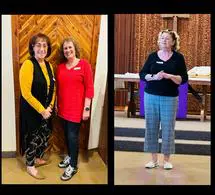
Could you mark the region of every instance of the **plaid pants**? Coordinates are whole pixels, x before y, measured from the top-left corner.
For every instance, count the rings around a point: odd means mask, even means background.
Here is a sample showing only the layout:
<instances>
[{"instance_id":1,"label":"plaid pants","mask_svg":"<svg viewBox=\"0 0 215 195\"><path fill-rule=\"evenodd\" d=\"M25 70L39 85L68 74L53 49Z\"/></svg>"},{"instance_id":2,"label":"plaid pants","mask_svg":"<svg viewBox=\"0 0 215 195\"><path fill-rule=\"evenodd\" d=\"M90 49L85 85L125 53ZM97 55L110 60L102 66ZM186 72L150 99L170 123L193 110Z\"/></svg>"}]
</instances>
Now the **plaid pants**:
<instances>
[{"instance_id":1,"label":"plaid pants","mask_svg":"<svg viewBox=\"0 0 215 195\"><path fill-rule=\"evenodd\" d=\"M161 124L162 136L161 154L167 155L175 153L175 142L174 144L175 136L175 130L174 132L176 116L177 111L178 97L161 96L157 95L147 94L149 93L144 92L144 104L145 112L146 130L145 134L144 151L147 152L154 153L158 153L159 151L159 132L160 126Z\"/></svg>"}]
</instances>

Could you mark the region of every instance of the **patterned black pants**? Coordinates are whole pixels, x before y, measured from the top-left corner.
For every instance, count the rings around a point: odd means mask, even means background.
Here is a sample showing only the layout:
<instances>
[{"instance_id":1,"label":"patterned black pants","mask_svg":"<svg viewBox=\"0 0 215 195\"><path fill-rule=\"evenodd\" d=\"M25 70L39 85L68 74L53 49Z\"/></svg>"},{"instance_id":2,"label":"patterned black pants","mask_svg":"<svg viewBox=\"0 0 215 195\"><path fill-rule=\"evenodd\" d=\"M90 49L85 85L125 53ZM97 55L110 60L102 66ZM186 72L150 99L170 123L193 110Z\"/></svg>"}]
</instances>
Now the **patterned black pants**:
<instances>
[{"instance_id":1,"label":"patterned black pants","mask_svg":"<svg viewBox=\"0 0 215 195\"><path fill-rule=\"evenodd\" d=\"M43 120L41 125L40 128L37 129L32 132L28 136L28 141L27 148L25 152L26 156L26 165L29 166L34 166L35 160L37 158L42 158L45 150L48 145L48 140L50 136L51 131L49 127L48 129L47 121Z\"/></svg>"}]
</instances>

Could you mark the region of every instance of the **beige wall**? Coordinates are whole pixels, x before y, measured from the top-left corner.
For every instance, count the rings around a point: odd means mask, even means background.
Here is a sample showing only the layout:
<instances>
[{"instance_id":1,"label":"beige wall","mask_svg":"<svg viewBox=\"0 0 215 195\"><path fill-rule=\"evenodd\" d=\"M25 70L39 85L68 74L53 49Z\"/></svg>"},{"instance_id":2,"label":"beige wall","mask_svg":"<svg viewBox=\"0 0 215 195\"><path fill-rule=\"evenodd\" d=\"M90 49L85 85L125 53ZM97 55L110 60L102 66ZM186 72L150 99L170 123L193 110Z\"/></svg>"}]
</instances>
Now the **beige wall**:
<instances>
[{"instance_id":1,"label":"beige wall","mask_svg":"<svg viewBox=\"0 0 215 195\"><path fill-rule=\"evenodd\" d=\"M91 119L90 128L90 132L88 148L89 149L98 148L100 130L101 128L102 114L104 103L105 90L107 81L107 73L108 69L107 62L107 29L107 15L102 15L101 19L101 23L99 40L98 51L96 68L95 75L95 79L94 86L95 92L92 104Z\"/></svg>"},{"instance_id":2,"label":"beige wall","mask_svg":"<svg viewBox=\"0 0 215 195\"><path fill-rule=\"evenodd\" d=\"M15 119L15 108L14 91L13 74L12 53L12 44L11 23L11 16L9 15L3 15L2 18L2 125L1 129L2 135L2 151L6 152L9 151L16 151L16 140Z\"/></svg>"}]
</instances>

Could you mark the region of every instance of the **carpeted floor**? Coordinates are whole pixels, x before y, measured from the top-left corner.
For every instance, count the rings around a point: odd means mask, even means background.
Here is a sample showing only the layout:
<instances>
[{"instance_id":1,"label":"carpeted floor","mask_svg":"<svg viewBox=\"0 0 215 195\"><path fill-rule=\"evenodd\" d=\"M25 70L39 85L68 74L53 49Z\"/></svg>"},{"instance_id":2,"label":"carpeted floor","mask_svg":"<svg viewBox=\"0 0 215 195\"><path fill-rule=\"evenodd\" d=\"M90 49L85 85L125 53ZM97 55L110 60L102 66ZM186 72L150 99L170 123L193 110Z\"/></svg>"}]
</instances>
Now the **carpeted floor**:
<instances>
[{"instance_id":1,"label":"carpeted floor","mask_svg":"<svg viewBox=\"0 0 215 195\"><path fill-rule=\"evenodd\" d=\"M210 145L211 136L210 132L205 131L201 131L195 130L197 131L181 130L176 130L175 133L175 153L178 154L182 154L203 155L209 155L211 154L211 150ZM115 151L128 151L139 152L143 151L144 145L145 129L143 128L129 128L115 127L115 133L114 131L115 139L114 143ZM159 141L160 145L160 149L162 140L161 138L162 132L160 131Z\"/></svg>"}]
</instances>

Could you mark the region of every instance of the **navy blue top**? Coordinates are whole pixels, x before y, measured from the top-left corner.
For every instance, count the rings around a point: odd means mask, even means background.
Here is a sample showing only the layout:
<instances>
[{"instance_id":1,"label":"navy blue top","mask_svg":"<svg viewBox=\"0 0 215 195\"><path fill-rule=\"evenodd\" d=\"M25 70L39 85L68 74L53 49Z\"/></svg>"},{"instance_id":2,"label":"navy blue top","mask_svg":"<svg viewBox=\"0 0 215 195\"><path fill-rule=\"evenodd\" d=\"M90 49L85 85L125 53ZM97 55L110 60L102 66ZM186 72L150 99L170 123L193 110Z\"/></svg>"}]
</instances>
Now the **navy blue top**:
<instances>
[{"instance_id":1,"label":"navy blue top","mask_svg":"<svg viewBox=\"0 0 215 195\"><path fill-rule=\"evenodd\" d=\"M187 71L184 58L182 54L178 52L174 51L173 52L172 56L166 61L161 60L158 55L157 51L150 54L139 74L140 75L140 79L145 81L147 82L144 91L153 95L170 96L174 97L178 96L178 85L175 83L170 79L166 79L164 78L160 80L150 81L146 81L146 80L145 77L148 74L156 74L162 70L166 73L176 75L180 75L182 79L182 84L188 81L188 78Z\"/></svg>"}]
</instances>

